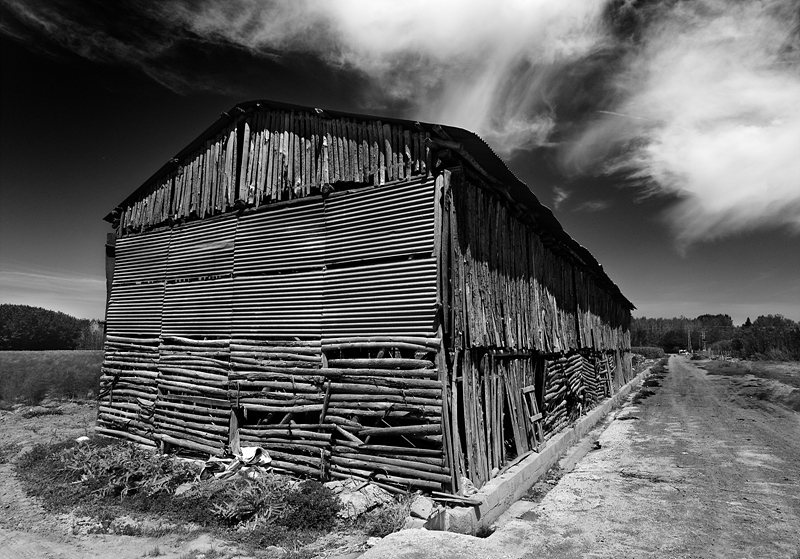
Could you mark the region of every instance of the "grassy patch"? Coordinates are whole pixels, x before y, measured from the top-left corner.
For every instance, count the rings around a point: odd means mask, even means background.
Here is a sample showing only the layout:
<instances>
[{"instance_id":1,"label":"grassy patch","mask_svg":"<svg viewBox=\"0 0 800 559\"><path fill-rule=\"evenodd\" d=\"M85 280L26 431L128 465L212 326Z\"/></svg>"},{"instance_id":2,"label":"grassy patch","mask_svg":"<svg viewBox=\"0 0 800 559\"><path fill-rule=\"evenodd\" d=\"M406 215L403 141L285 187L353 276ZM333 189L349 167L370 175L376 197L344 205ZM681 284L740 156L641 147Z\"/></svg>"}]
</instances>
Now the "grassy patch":
<instances>
[{"instance_id":1,"label":"grassy patch","mask_svg":"<svg viewBox=\"0 0 800 559\"><path fill-rule=\"evenodd\" d=\"M709 375L741 376L750 375L760 378L774 380L795 388L800 388L800 363L796 362L784 363L786 362L776 363L757 361L727 361L717 360L702 364L702 368L706 370Z\"/></svg>"},{"instance_id":2,"label":"grassy patch","mask_svg":"<svg viewBox=\"0 0 800 559\"><path fill-rule=\"evenodd\" d=\"M103 357L103 351L75 350L54 350L52 351L0 351L0 403L22 402L33 405L42 401L45 397L74 399L93 398L97 393Z\"/></svg>"},{"instance_id":3,"label":"grassy patch","mask_svg":"<svg viewBox=\"0 0 800 559\"><path fill-rule=\"evenodd\" d=\"M389 504L385 504L363 514L356 521L356 527L361 530L368 536L381 538L386 536L401 529L410 513L410 507L414 497L402 496L395 501Z\"/></svg>"},{"instance_id":4,"label":"grassy patch","mask_svg":"<svg viewBox=\"0 0 800 559\"><path fill-rule=\"evenodd\" d=\"M702 365L709 375L722 375L737 378L750 376L769 381L774 381L784 385L784 389L776 389L780 384L756 382L756 384L741 384L742 389L748 396L777 403L800 413L800 363L796 362L730 361L710 361Z\"/></svg>"},{"instance_id":5,"label":"grassy patch","mask_svg":"<svg viewBox=\"0 0 800 559\"><path fill-rule=\"evenodd\" d=\"M224 537L254 547L274 545L290 547L311 542L335 526L340 503L333 493L317 481L296 481L282 475L264 475L254 479L239 477L224 481L216 480L196 481L199 473L196 465L124 442L100 439L78 445L75 441L36 446L17 461L17 476L29 494L39 497L47 510L55 512L73 511L98 521L104 531L116 531L114 520L123 515L140 518L155 517L174 524L194 523L204 528L224 533ZM188 482L195 483L195 487L179 495L174 494L177 487ZM138 535L136 526L127 526L125 534Z\"/></svg>"}]
</instances>

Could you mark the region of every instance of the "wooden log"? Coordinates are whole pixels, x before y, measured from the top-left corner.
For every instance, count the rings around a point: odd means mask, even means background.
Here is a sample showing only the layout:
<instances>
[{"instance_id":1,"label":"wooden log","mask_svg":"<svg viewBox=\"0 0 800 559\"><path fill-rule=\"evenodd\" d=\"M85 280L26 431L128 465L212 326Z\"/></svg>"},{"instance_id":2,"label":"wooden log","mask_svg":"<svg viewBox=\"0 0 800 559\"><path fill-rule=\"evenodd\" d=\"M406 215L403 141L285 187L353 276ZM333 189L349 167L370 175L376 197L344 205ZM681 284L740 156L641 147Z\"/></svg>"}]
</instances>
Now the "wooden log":
<instances>
[{"instance_id":1,"label":"wooden log","mask_svg":"<svg viewBox=\"0 0 800 559\"><path fill-rule=\"evenodd\" d=\"M111 334L106 334L106 342L119 342L133 344L156 344L160 343L160 338L156 337L147 338L135 337L129 337Z\"/></svg>"},{"instance_id":2,"label":"wooden log","mask_svg":"<svg viewBox=\"0 0 800 559\"><path fill-rule=\"evenodd\" d=\"M240 378L232 373L230 381L242 382L247 381L251 386L258 387L268 387L274 390L290 390L294 393L318 393L317 384L322 384L324 379L320 376L306 376L302 377L290 375L287 375L288 382L280 379L270 379L266 381L257 380L252 380L253 375L248 375L248 378ZM237 390L232 387L231 390Z\"/></svg>"},{"instance_id":3,"label":"wooden log","mask_svg":"<svg viewBox=\"0 0 800 559\"><path fill-rule=\"evenodd\" d=\"M95 427L94 432L98 434L116 438L124 438L146 446L155 447L156 443L152 440L142 436L127 432L101 427Z\"/></svg>"},{"instance_id":4,"label":"wooden log","mask_svg":"<svg viewBox=\"0 0 800 559\"><path fill-rule=\"evenodd\" d=\"M201 432L218 433L223 433L227 435L228 431L228 426L217 425L212 423L199 423L182 419L156 411L154 422L156 426L165 425L171 425Z\"/></svg>"},{"instance_id":5,"label":"wooden log","mask_svg":"<svg viewBox=\"0 0 800 559\"><path fill-rule=\"evenodd\" d=\"M327 380L326 387L324 399L323 407L320 414L319 423L324 423L325 417L327 413L330 404L331 388L331 382Z\"/></svg>"},{"instance_id":6,"label":"wooden log","mask_svg":"<svg viewBox=\"0 0 800 559\"><path fill-rule=\"evenodd\" d=\"M343 392L363 394L373 394L404 395L416 397L436 398L441 396L441 389L405 388L397 388L376 386L367 384L343 383L338 383L332 382L332 389L338 393Z\"/></svg>"},{"instance_id":7,"label":"wooden log","mask_svg":"<svg viewBox=\"0 0 800 559\"><path fill-rule=\"evenodd\" d=\"M425 411L417 408L405 409L399 409L395 406L385 410L372 409L364 407L351 407L346 404L339 406L331 406L330 411L343 415L349 416L382 418L388 418L423 419L434 420L440 418L441 414L440 410L435 412Z\"/></svg>"},{"instance_id":8,"label":"wooden log","mask_svg":"<svg viewBox=\"0 0 800 559\"><path fill-rule=\"evenodd\" d=\"M169 408L180 411L187 412L191 412L197 415L204 415L213 416L227 420L230 413L230 404L226 401L224 402L225 408L221 408L206 406L191 405L175 401L171 401L162 395L157 402L157 408Z\"/></svg>"},{"instance_id":9,"label":"wooden log","mask_svg":"<svg viewBox=\"0 0 800 559\"><path fill-rule=\"evenodd\" d=\"M281 451L281 450L271 447L266 449L273 461L277 460L284 463L290 463L300 465L306 465L319 467L321 460L319 456L308 456L301 454L295 454Z\"/></svg>"},{"instance_id":10,"label":"wooden log","mask_svg":"<svg viewBox=\"0 0 800 559\"><path fill-rule=\"evenodd\" d=\"M157 354L160 349L156 346L150 346L139 344L108 341L104 344L106 349L111 348L117 348L124 349L137 350L140 352Z\"/></svg>"},{"instance_id":11,"label":"wooden log","mask_svg":"<svg viewBox=\"0 0 800 559\"><path fill-rule=\"evenodd\" d=\"M379 342L384 342L391 343L395 342L426 346L436 350L440 344L441 338L421 336L409 336L377 336L355 337L348 337L326 338L322 340L322 346L325 347L351 343L355 344Z\"/></svg>"},{"instance_id":12,"label":"wooden log","mask_svg":"<svg viewBox=\"0 0 800 559\"><path fill-rule=\"evenodd\" d=\"M117 378L130 380L135 379L139 379L143 382L154 385L159 373L154 371L135 369L124 369L112 368L104 366L100 368L103 375L113 379Z\"/></svg>"},{"instance_id":13,"label":"wooden log","mask_svg":"<svg viewBox=\"0 0 800 559\"><path fill-rule=\"evenodd\" d=\"M362 428L359 432L360 437L375 436L417 435L428 435L432 434L437 435L441 434L441 425L437 424L425 424L423 425L414 425L390 427L370 427Z\"/></svg>"},{"instance_id":14,"label":"wooden log","mask_svg":"<svg viewBox=\"0 0 800 559\"><path fill-rule=\"evenodd\" d=\"M166 434L159 434L158 439L168 444L216 456L222 456L223 452L222 449L205 444L179 438Z\"/></svg>"},{"instance_id":15,"label":"wooden log","mask_svg":"<svg viewBox=\"0 0 800 559\"><path fill-rule=\"evenodd\" d=\"M164 378L159 378L159 389L165 389L172 390L180 394L187 393L191 395L215 395L223 398L227 398L228 394L227 390L201 385L175 381Z\"/></svg>"},{"instance_id":16,"label":"wooden log","mask_svg":"<svg viewBox=\"0 0 800 559\"><path fill-rule=\"evenodd\" d=\"M369 368L373 367L383 369L426 369L432 367L431 361L422 359L394 358L383 358L379 359L365 358L357 358L355 359L329 359L328 363L330 368Z\"/></svg>"},{"instance_id":17,"label":"wooden log","mask_svg":"<svg viewBox=\"0 0 800 559\"><path fill-rule=\"evenodd\" d=\"M349 467L342 464L333 463L333 458L331 461L331 476L336 478L336 474L343 474L343 477L352 477L362 479L369 480L373 483L383 483L391 485L398 485L402 487L418 487L431 490L442 490L441 483L433 481L380 473L366 469Z\"/></svg>"},{"instance_id":18,"label":"wooden log","mask_svg":"<svg viewBox=\"0 0 800 559\"><path fill-rule=\"evenodd\" d=\"M226 417L230 409L230 401L226 398L222 399L200 396L184 394L174 394L164 393L159 396L159 403L166 402L184 403L190 402L208 407L210 409L214 408L224 410Z\"/></svg>"},{"instance_id":19,"label":"wooden log","mask_svg":"<svg viewBox=\"0 0 800 559\"><path fill-rule=\"evenodd\" d=\"M276 356L268 357L265 355L259 355L254 353L246 356L241 354L231 355L231 362L239 364L259 366L265 366L287 368L298 368L311 369L318 368L322 360L313 360L303 359L291 360L279 360Z\"/></svg>"},{"instance_id":20,"label":"wooden log","mask_svg":"<svg viewBox=\"0 0 800 559\"><path fill-rule=\"evenodd\" d=\"M435 350L426 345L406 342L399 342L394 341L390 342L360 342L338 343L327 343L322 346L327 351L355 349L381 349L385 348L398 349L403 349L416 351L433 353Z\"/></svg>"},{"instance_id":21,"label":"wooden log","mask_svg":"<svg viewBox=\"0 0 800 559\"><path fill-rule=\"evenodd\" d=\"M334 455L330 457L330 462L337 465L356 468L378 470L393 475L397 474L418 479L433 481L440 484L449 483L450 479L449 473L445 474L429 471L420 467L415 467L401 466L389 462L397 462L408 465L408 461L384 459L367 455L360 455L356 458L352 458ZM418 465L427 467L430 465Z\"/></svg>"},{"instance_id":22,"label":"wooden log","mask_svg":"<svg viewBox=\"0 0 800 559\"><path fill-rule=\"evenodd\" d=\"M348 401L345 397L340 401L334 402L330 402L329 406L331 410L335 410L340 414L344 414L345 409L352 410L353 414L357 410L376 410L406 412L415 412L426 415L441 415L442 405L420 405L397 402L362 401L358 402Z\"/></svg>"},{"instance_id":23,"label":"wooden log","mask_svg":"<svg viewBox=\"0 0 800 559\"><path fill-rule=\"evenodd\" d=\"M331 394L331 402L378 402L401 403L412 405L433 406L442 406L443 402L442 398L420 398L397 395L373 394L351 394Z\"/></svg>"},{"instance_id":24,"label":"wooden log","mask_svg":"<svg viewBox=\"0 0 800 559\"><path fill-rule=\"evenodd\" d=\"M224 444L221 439L227 440L227 436L222 437L220 434L204 430L191 429L170 423L161 422L155 424L156 433L162 435L166 435L187 440L200 444L222 448Z\"/></svg>"},{"instance_id":25,"label":"wooden log","mask_svg":"<svg viewBox=\"0 0 800 559\"><path fill-rule=\"evenodd\" d=\"M162 365L159 369L163 376L181 377L184 378L195 379L198 381L204 381L212 386L227 386L228 380L227 375L223 376L223 375L197 370L178 367L166 367Z\"/></svg>"},{"instance_id":26,"label":"wooden log","mask_svg":"<svg viewBox=\"0 0 800 559\"><path fill-rule=\"evenodd\" d=\"M358 445L356 442L348 445L339 444L332 446L332 451L347 457L358 457L362 456L373 457L376 459L391 460L396 460L396 465L414 467L418 465L430 468L429 471L440 473L448 473L450 468L447 468L440 452L438 457L422 456L403 452L404 447L396 447L403 450L387 453L375 453L363 451L364 447L369 445ZM409 450L417 450L413 447L408 447Z\"/></svg>"},{"instance_id":27,"label":"wooden log","mask_svg":"<svg viewBox=\"0 0 800 559\"><path fill-rule=\"evenodd\" d=\"M367 444L363 442L356 436L354 439L345 441L339 439L336 444L359 450L364 452L390 454L407 454L422 457L438 457L437 460L441 461L442 449L423 448L374 444Z\"/></svg>"},{"instance_id":28,"label":"wooden log","mask_svg":"<svg viewBox=\"0 0 800 559\"><path fill-rule=\"evenodd\" d=\"M280 460L274 460L270 463L270 467L295 473L308 475L314 477L319 477L319 469L312 468L307 466L301 465L286 461Z\"/></svg>"},{"instance_id":29,"label":"wooden log","mask_svg":"<svg viewBox=\"0 0 800 559\"><path fill-rule=\"evenodd\" d=\"M284 406L266 405L250 403L244 403L240 405L240 407L247 410L270 412L293 413L300 413L319 412L323 409L323 404L317 404L294 406Z\"/></svg>"},{"instance_id":30,"label":"wooden log","mask_svg":"<svg viewBox=\"0 0 800 559\"><path fill-rule=\"evenodd\" d=\"M321 355L318 353L310 355L306 355L301 353L277 352L266 350L257 346L251 346L249 351L238 349L243 346L238 346L237 350L231 350L231 359L241 362L259 362L265 360L277 360L282 361L286 360L295 361L304 361L314 363L321 363Z\"/></svg>"},{"instance_id":31,"label":"wooden log","mask_svg":"<svg viewBox=\"0 0 800 559\"><path fill-rule=\"evenodd\" d=\"M361 439L347 431L338 425L335 425L334 427L336 431L350 441L360 445L364 445L365 444Z\"/></svg>"}]
</instances>

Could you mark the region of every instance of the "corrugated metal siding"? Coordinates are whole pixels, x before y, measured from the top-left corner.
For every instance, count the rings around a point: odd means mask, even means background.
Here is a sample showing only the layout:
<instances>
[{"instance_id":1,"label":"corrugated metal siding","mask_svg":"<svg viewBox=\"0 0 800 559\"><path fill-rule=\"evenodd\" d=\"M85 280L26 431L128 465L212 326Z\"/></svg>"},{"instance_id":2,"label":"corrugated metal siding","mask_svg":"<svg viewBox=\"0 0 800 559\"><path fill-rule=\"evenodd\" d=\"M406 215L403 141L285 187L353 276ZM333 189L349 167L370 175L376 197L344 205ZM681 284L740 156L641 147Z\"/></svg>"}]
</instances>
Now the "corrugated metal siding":
<instances>
[{"instance_id":1,"label":"corrugated metal siding","mask_svg":"<svg viewBox=\"0 0 800 559\"><path fill-rule=\"evenodd\" d=\"M411 181L332 197L325 204L326 241L325 256L326 265L370 259L422 254L430 255L433 249L434 227L434 180Z\"/></svg>"},{"instance_id":2,"label":"corrugated metal siding","mask_svg":"<svg viewBox=\"0 0 800 559\"><path fill-rule=\"evenodd\" d=\"M231 311L233 280L229 277L169 283L166 287L164 301L162 335L190 336L194 335L209 336L229 336L231 332Z\"/></svg>"},{"instance_id":3,"label":"corrugated metal siding","mask_svg":"<svg viewBox=\"0 0 800 559\"><path fill-rule=\"evenodd\" d=\"M147 282L164 280L171 234L171 230L163 231L121 238L116 241L115 248L115 256L114 283L125 282Z\"/></svg>"},{"instance_id":4,"label":"corrugated metal siding","mask_svg":"<svg viewBox=\"0 0 800 559\"><path fill-rule=\"evenodd\" d=\"M321 267L324 259L325 243L324 237L325 229L323 209L321 199L311 202L285 206L242 217L237 230L235 248L235 274L273 273L277 271L296 270L311 267Z\"/></svg>"},{"instance_id":5,"label":"corrugated metal siding","mask_svg":"<svg viewBox=\"0 0 800 559\"><path fill-rule=\"evenodd\" d=\"M334 337L354 335L390 335L415 333L431 335L434 331L434 322L436 311L436 259L424 259L351 267L326 271L323 319L323 330L325 337Z\"/></svg>"},{"instance_id":6,"label":"corrugated metal siding","mask_svg":"<svg viewBox=\"0 0 800 559\"><path fill-rule=\"evenodd\" d=\"M151 335L158 335L161 328L162 307L164 296L164 282L134 284L114 283L112 289L107 312L107 333L114 335L136 335L140 334Z\"/></svg>"},{"instance_id":7,"label":"corrugated metal siding","mask_svg":"<svg viewBox=\"0 0 800 559\"><path fill-rule=\"evenodd\" d=\"M236 278L233 299L233 331L235 336L306 337L316 337L320 336L323 286L323 272L319 270L298 273Z\"/></svg>"},{"instance_id":8,"label":"corrugated metal siding","mask_svg":"<svg viewBox=\"0 0 800 559\"><path fill-rule=\"evenodd\" d=\"M231 215L224 218L211 221L198 221L174 228L169 250L169 260L167 272L167 280L182 278L219 276L231 274L233 269L234 241L237 224L236 215Z\"/></svg>"}]
</instances>

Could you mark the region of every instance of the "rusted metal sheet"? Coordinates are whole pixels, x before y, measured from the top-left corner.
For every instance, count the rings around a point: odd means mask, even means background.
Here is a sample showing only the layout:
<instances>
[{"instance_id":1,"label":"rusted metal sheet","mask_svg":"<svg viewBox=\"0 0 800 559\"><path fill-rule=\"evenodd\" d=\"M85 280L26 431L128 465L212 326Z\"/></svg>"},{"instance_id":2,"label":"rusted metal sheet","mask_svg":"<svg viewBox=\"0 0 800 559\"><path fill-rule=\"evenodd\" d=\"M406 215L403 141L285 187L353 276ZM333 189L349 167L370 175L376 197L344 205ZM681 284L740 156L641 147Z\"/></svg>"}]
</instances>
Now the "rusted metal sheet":
<instances>
[{"instance_id":1,"label":"rusted metal sheet","mask_svg":"<svg viewBox=\"0 0 800 559\"><path fill-rule=\"evenodd\" d=\"M117 283L113 285L107 313L107 333L113 335L141 334L150 335L158 335L161 328L161 318L164 293L164 282L142 283L137 284Z\"/></svg>"},{"instance_id":2,"label":"rusted metal sheet","mask_svg":"<svg viewBox=\"0 0 800 559\"><path fill-rule=\"evenodd\" d=\"M231 327L233 280L229 277L167 283L164 298L162 334L182 336L200 335L207 336L230 336Z\"/></svg>"},{"instance_id":3,"label":"rusted metal sheet","mask_svg":"<svg viewBox=\"0 0 800 559\"><path fill-rule=\"evenodd\" d=\"M370 336L385 336L407 334L433 335L436 309L436 262L434 258L427 258L326 270L323 318L323 330L325 338L359 335Z\"/></svg>"},{"instance_id":4,"label":"rusted metal sheet","mask_svg":"<svg viewBox=\"0 0 800 559\"><path fill-rule=\"evenodd\" d=\"M231 274L233 269L234 241L237 224L236 215L230 215L220 219L194 222L175 228L170 242L167 275L168 280L197 277L211 277Z\"/></svg>"},{"instance_id":5,"label":"rusted metal sheet","mask_svg":"<svg viewBox=\"0 0 800 559\"><path fill-rule=\"evenodd\" d=\"M239 337L262 336L283 338L300 337L319 337L321 325L323 286L323 273L320 269L315 271L247 277L238 276L235 280L235 287L233 295L233 334Z\"/></svg>"},{"instance_id":6,"label":"rusted metal sheet","mask_svg":"<svg viewBox=\"0 0 800 559\"><path fill-rule=\"evenodd\" d=\"M116 241L115 248L115 265L113 282L141 282L164 281L168 253L172 231L166 230L121 238Z\"/></svg>"},{"instance_id":7,"label":"rusted metal sheet","mask_svg":"<svg viewBox=\"0 0 800 559\"><path fill-rule=\"evenodd\" d=\"M235 257L235 271L237 275L273 273L279 271L319 268L323 265L325 246L325 229L322 200L315 200L310 202L288 205L245 216L240 219L236 236Z\"/></svg>"},{"instance_id":8,"label":"rusted metal sheet","mask_svg":"<svg viewBox=\"0 0 800 559\"><path fill-rule=\"evenodd\" d=\"M373 189L368 189L331 197L325 204L326 243L325 254L326 265L412 255L430 255L433 249L434 227L434 180L427 179L404 182Z\"/></svg>"}]
</instances>

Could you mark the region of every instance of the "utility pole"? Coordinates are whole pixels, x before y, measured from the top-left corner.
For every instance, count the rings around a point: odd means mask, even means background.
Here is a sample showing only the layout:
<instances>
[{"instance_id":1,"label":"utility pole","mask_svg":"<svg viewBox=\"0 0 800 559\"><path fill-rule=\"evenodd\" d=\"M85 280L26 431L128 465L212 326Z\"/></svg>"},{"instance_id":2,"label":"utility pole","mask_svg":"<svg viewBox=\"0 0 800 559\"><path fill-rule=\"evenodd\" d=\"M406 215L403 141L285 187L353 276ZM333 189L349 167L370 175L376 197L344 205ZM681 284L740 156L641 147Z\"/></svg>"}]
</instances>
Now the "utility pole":
<instances>
[{"instance_id":1,"label":"utility pole","mask_svg":"<svg viewBox=\"0 0 800 559\"><path fill-rule=\"evenodd\" d=\"M691 335L692 331L691 328L687 328L687 344L688 350L691 354L693 351L691 339Z\"/></svg>"}]
</instances>

